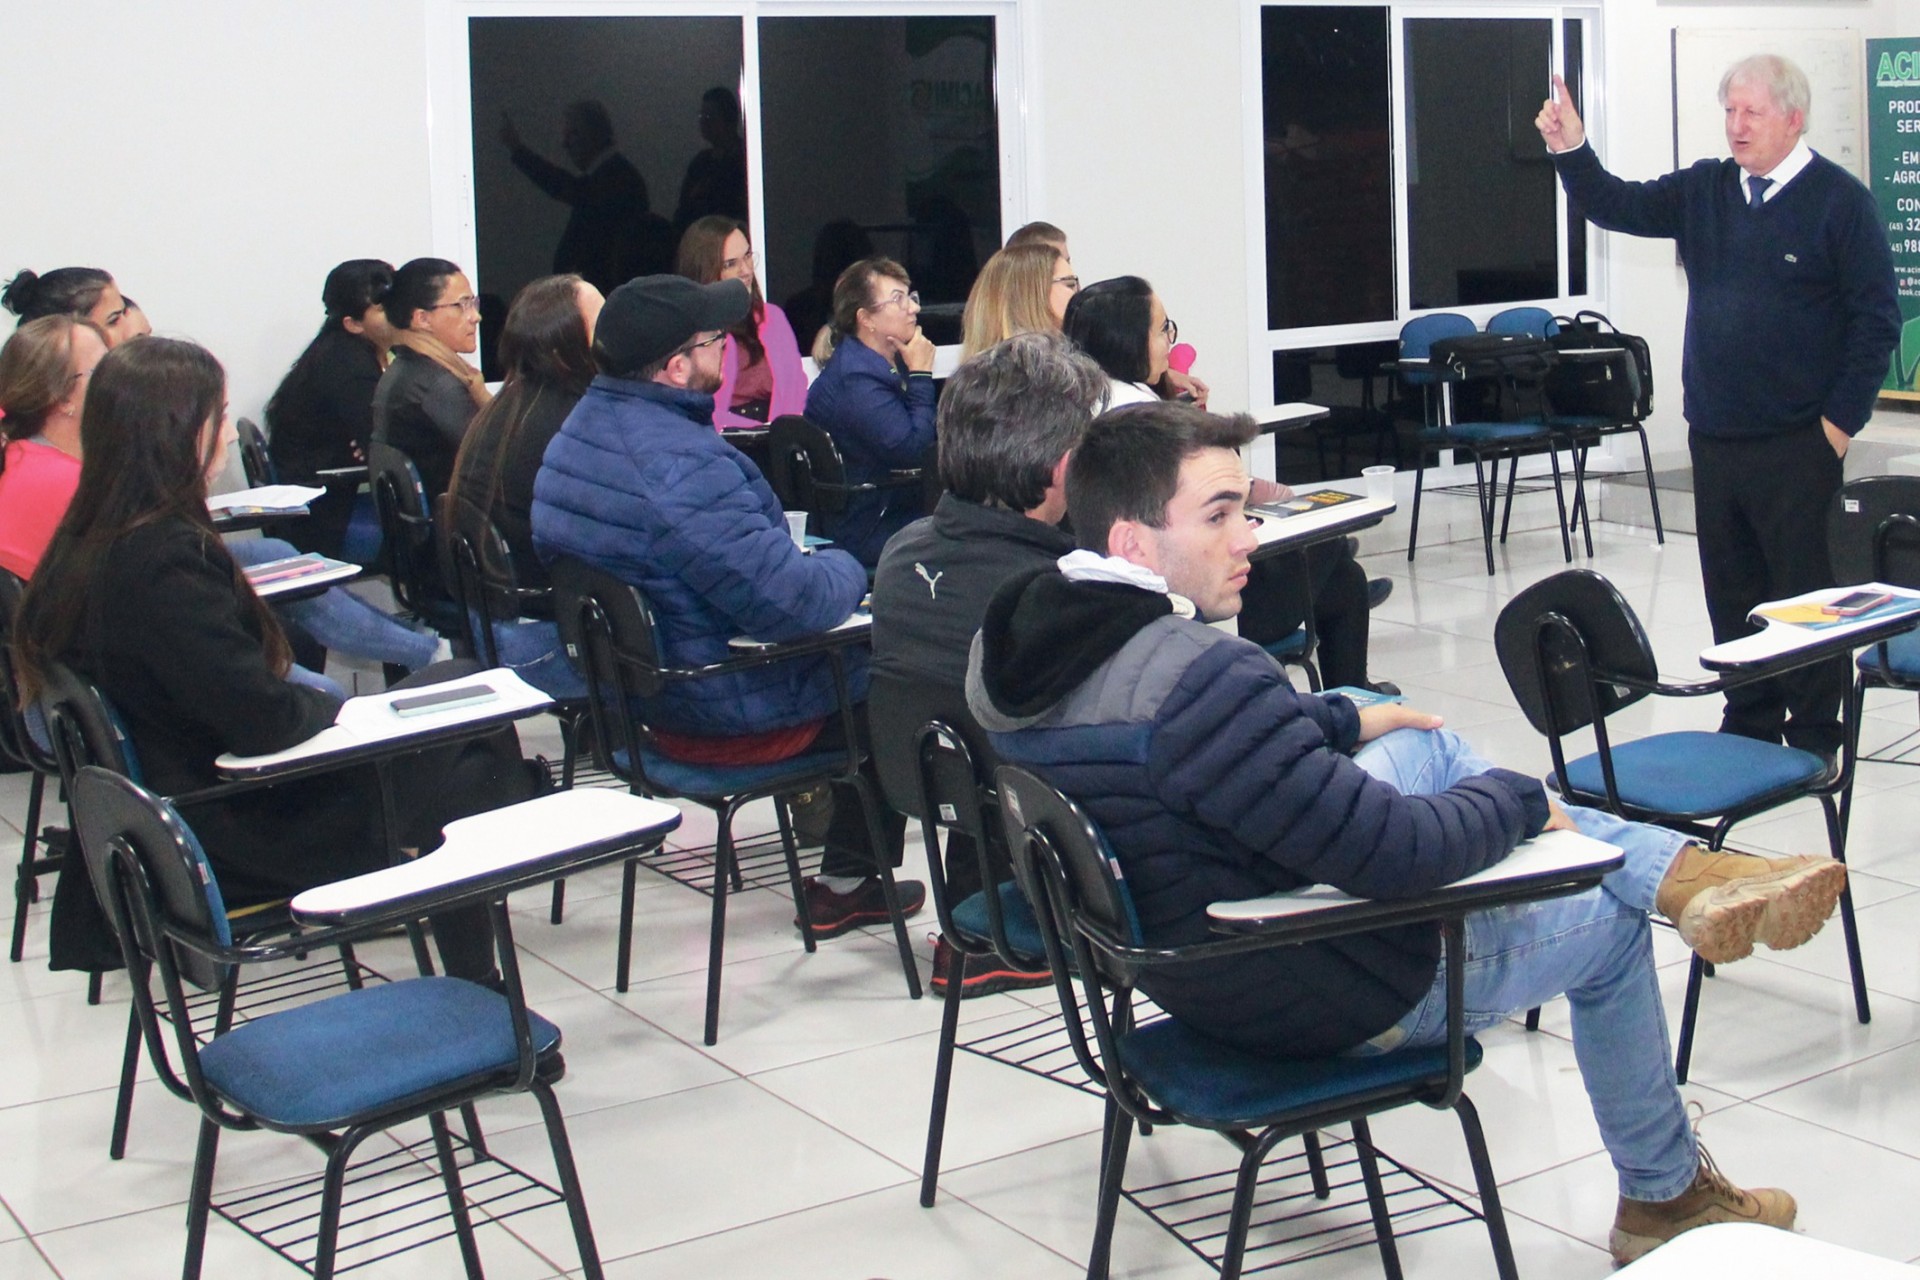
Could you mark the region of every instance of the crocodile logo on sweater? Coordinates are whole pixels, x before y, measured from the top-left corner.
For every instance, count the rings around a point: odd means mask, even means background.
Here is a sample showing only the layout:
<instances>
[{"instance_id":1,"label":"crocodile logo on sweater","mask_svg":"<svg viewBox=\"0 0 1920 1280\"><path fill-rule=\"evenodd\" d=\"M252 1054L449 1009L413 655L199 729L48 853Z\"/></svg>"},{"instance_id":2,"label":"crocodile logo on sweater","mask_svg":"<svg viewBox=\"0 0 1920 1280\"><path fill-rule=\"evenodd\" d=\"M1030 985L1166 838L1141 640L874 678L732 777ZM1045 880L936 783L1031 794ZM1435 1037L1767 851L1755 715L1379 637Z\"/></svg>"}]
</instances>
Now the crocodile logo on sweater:
<instances>
[{"instance_id":1,"label":"crocodile logo on sweater","mask_svg":"<svg viewBox=\"0 0 1920 1280\"><path fill-rule=\"evenodd\" d=\"M944 571L930 574L924 564L916 563L914 567L917 574L928 583L931 599L937 599L937 578L944 576Z\"/></svg>"}]
</instances>

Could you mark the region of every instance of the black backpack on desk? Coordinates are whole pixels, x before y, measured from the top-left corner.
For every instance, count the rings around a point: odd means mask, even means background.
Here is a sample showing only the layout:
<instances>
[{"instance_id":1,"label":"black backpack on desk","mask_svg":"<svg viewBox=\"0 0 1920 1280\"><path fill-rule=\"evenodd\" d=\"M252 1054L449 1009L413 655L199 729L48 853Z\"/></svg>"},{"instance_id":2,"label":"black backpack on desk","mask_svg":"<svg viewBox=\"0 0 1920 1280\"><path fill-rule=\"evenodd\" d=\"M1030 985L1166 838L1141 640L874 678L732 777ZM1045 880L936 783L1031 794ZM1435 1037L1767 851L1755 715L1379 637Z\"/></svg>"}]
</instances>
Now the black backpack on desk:
<instances>
[{"instance_id":1,"label":"black backpack on desk","mask_svg":"<svg viewBox=\"0 0 1920 1280\"><path fill-rule=\"evenodd\" d=\"M1555 317L1559 332L1548 341L1560 352L1613 348L1625 349L1624 357L1612 360L1570 360L1559 363L1548 383L1549 399L1558 415L1603 417L1621 423L1645 421L1653 410L1653 379L1649 345L1644 338L1619 331L1605 315L1585 309L1572 318Z\"/></svg>"}]
</instances>

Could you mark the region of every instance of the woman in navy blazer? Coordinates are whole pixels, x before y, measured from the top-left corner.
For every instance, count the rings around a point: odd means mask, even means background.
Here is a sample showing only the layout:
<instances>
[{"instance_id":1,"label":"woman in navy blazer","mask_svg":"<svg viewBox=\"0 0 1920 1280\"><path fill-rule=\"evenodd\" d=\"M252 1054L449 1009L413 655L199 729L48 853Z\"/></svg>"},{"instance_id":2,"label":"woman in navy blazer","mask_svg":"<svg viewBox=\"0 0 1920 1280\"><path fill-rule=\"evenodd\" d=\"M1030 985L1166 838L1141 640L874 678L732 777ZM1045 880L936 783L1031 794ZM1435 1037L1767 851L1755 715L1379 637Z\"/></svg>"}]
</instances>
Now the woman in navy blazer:
<instances>
[{"instance_id":1,"label":"woman in navy blazer","mask_svg":"<svg viewBox=\"0 0 1920 1280\"><path fill-rule=\"evenodd\" d=\"M829 335L833 346L808 394L806 416L833 437L845 461L850 483L884 481L891 472L921 466L935 441L935 393L932 376L935 347L918 326L919 300L903 267L888 258L872 256L848 267L836 281ZM853 496L833 530L834 540L872 569L889 537L925 513L922 489L916 484Z\"/></svg>"}]
</instances>

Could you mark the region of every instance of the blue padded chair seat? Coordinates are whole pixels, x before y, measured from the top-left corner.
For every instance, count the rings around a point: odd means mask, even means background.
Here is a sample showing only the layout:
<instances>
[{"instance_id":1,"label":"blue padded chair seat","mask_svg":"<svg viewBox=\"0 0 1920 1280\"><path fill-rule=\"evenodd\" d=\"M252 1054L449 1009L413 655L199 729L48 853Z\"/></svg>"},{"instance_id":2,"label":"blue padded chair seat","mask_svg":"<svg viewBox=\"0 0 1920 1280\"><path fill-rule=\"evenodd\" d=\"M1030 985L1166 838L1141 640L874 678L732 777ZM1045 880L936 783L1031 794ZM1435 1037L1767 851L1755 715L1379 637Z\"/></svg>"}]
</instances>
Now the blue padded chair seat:
<instances>
[{"instance_id":1,"label":"blue padded chair seat","mask_svg":"<svg viewBox=\"0 0 1920 1280\"><path fill-rule=\"evenodd\" d=\"M1015 882L1007 881L997 885L1007 941L1019 954L1005 959L1031 963L1040 957L1039 967L1044 967L1045 945L1031 906ZM954 907L952 913L956 928L976 939L991 941L991 931L984 891L972 895Z\"/></svg>"},{"instance_id":2,"label":"blue padded chair seat","mask_svg":"<svg viewBox=\"0 0 1920 1280\"><path fill-rule=\"evenodd\" d=\"M1422 431L1423 438L1443 442L1451 440L1484 443L1496 443L1521 440L1541 436L1546 430L1543 424L1522 422L1475 422L1455 423L1449 427Z\"/></svg>"},{"instance_id":3,"label":"blue padded chair seat","mask_svg":"<svg viewBox=\"0 0 1920 1280\"><path fill-rule=\"evenodd\" d=\"M1827 772L1827 762L1813 753L1730 734L1691 731L1666 733L1612 747L1613 762L1621 801L1633 807L1679 815L1723 814L1781 791L1812 782ZM1569 763L1568 777L1576 791L1591 796L1605 796L1605 785L1597 753Z\"/></svg>"},{"instance_id":4,"label":"blue padded chair seat","mask_svg":"<svg viewBox=\"0 0 1920 1280\"><path fill-rule=\"evenodd\" d=\"M378 984L247 1022L201 1049L199 1059L209 1085L235 1106L270 1124L292 1128L335 1128L367 1113L461 1080L513 1067L516 1056L508 1003L503 995L460 978L432 977ZM534 1048L543 1054L559 1044L559 1028L529 1011Z\"/></svg>"},{"instance_id":5,"label":"blue padded chair seat","mask_svg":"<svg viewBox=\"0 0 1920 1280\"><path fill-rule=\"evenodd\" d=\"M1411 1049L1370 1056L1295 1060L1271 1059L1248 1054L1213 1041L1170 1018L1140 1028L1121 1039L1118 1050L1123 1064L1152 1099L1185 1121L1220 1127L1255 1127L1273 1116L1327 1104L1343 1098L1444 1079L1447 1073L1446 1047ZM1467 1071L1477 1068L1483 1054L1478 1042L1469 1036L1465 1042Z\"/></svg>"},{"instance_id":6,"label":"blue padded chair seat","mask_svg":"<svg viewBox=\"0 0 1920 1280\"><path fill-rule=\"evenodd\" d=\"M1908 682L1920 682L1920 632L1909 632L1893 637L1886 645L1888 662L1883 664L1880 659L1880 646L1876 645L1861 651L1857 658L1858 669L1866 673Z\"/></svg>"},{"instance_id":7,"label":"blue padded chair seat","mask_svg":"<svg viewBox=\"0 0 1920 1280\"><path fill-rule=\"evenodd\" d=\"M1287 636L1262 646L1269 655L1281 660L1303 656L1307 647L1307 634L1304 625Z\"/></svg>"},{"instance_id":8,"label":"blue padded chair seat","mask_svg":"<svg viewBox=\"0 0 1920 1280\"><path fill-rule=\"evenodd\" d=\"M642 757L648 777L676 794L695 798L728 796L767 787L788 776L798 781L846 771L847 757L844 751L816 751L775 762L763 764L721 765L689 763L669 757L643 746ZM617 772L628 773L627 752L621 748L612 753Z\"/></svg>"},{"instance_id":9,"label":"blue padded chair seat","mask_svg":"<svg viewBox=\"0 0 1920 1280\"><path fill-rule=\"evenodd\" d=\"M1598 429L1613 426L1631 425L1618 417L1590 414L1553 414L1550 421L1554 427L1562 429Z\"/></svg>"}]
</instances>

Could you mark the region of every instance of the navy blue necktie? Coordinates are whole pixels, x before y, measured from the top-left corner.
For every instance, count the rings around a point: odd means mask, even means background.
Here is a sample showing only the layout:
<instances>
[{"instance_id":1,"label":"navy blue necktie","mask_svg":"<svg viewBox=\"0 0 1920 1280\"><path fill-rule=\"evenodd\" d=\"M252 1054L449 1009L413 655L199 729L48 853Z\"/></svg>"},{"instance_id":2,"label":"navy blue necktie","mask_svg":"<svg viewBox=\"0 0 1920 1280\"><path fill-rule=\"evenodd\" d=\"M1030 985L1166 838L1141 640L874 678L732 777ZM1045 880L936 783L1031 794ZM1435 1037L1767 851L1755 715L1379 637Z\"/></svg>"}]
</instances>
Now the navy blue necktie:
<instances>
[{"instance_id":1,"label":"navy blue necktie","mask_svg":"<svg viewBox=\"0 0 1920 1280\"><path fill-rule=\"evenodd\" d=\"M1773 179L1766 177L1753 176L1746 179L1749 190L1749 208L1759 209L1764 203L1764 194L1767 188L1772 185Z\"/></svg>"}]
</instances>

